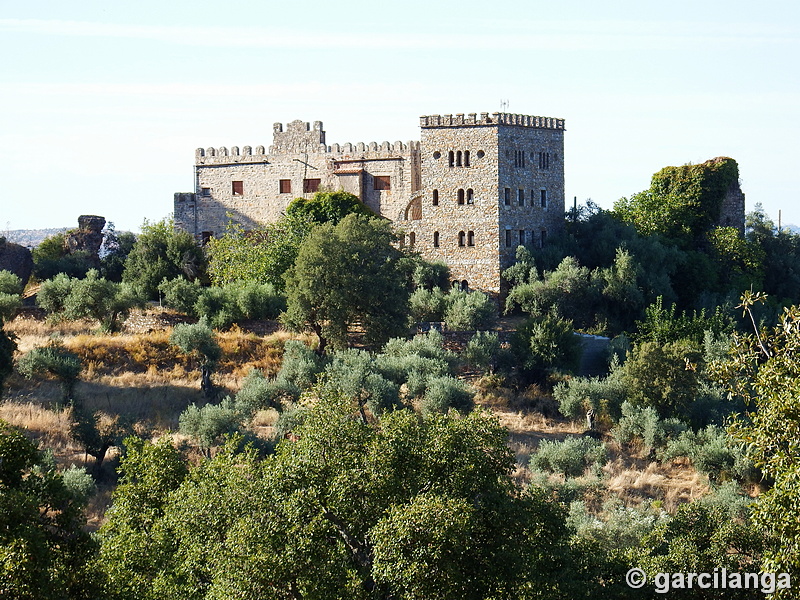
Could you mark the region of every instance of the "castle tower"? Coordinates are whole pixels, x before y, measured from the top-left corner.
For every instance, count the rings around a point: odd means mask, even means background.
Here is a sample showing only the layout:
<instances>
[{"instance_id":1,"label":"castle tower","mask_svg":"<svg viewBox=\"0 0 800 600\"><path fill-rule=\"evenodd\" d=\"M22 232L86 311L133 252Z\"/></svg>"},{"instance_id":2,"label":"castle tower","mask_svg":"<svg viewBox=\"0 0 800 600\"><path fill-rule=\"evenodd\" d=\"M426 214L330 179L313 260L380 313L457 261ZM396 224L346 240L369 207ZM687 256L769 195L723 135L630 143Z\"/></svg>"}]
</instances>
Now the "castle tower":
<instances>
[{"instance_id":1,"label":"castle tower","mask_svg":"<svg viewBox=\"0 0 800 600\"><path fill-rule=\"evenodd\" d=\"M564 121L559 119L502 113L421 116L421 158L422 190L410 200L402 225L408 241L428 259L445 262L450 267L452 278L462 286L497 293L501 291L501 270L511 265L519 244L540 246L563 226L565 206L564 189Z\"/></svg>"}]
</instances>

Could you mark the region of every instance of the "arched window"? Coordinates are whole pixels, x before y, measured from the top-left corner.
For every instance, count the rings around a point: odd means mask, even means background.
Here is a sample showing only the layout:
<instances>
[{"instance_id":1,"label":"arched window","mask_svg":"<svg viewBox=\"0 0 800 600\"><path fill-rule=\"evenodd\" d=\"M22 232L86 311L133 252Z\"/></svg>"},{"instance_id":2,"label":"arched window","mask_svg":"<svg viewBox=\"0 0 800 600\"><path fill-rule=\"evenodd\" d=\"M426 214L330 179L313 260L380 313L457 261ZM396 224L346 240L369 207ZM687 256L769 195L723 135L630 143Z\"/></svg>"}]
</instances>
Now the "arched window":
<instances>
[{"instance_id":1,"label":"arched window","mask_svg":"<svg viewBox=\"0 0 800 600\"><path fill-rule=\"evenodd\" d=\"M474 196L473 189L469 188L466 193L466 203L469 204L473 204L474 202Z\"/></svg>"},{"instance_id":2,"label":"arched window","mask_svg":"<svg viewBox=\"0 0 800 600\"><path fill-rule=\"evenodd\" d=\"M432 193L432 205L434 206L438 206L439 202L439 196L438 189L434 189Z\"/></svg>"},{"instance_id":3,"label":"arched window","mask_svg":"<svg viewBox=\"0 0 800 600\"><path fill-rule=\"evenodd\" d=\"M464 166L469 168L470 164L470 151L468 150L464 152Z\"/></svg>"},{"instance_id":4,"label":"arched window","mask_svg":"<svg viewBox=\"0 0 800 600\"><path fill-rule=\"evenodd\" d=\"M415 233L413 232L412 231L409 235L409 246L412 247L415 245Z\"/></svg>"},{"instance_id":5,"label":"arched window","mask_svg":"<svg viewBox=\"0 0 800 600\"><path fill-rule=\"evenodd\" d=\"M454 153L453 151L449 151L448 156L449 163L449 167L453 167L454 165Z\"/></svg>"},{"instance_id":6,"label":"arched window","mask_svg":"<svg viewBox=\"0 0 800 600\"><path fill-rule=\"evenodd\" d=\"M461 248L465 246L465 233L466 232L462 231L458 233L458 244Z\"/></svg>"},{"instance_id":7,"label":"arched window","mask_svg":"<svg viewBox=\"0 0 800 600\"><path fill-rule=\"evenodd\" d=\"M457 280L453 280L451 283L451 289L459 289L460 287L460 282Z\"/></svg>"},{"instance_id":8,"label":"arched window","mask_svg":"<svg viewBox=\"0 0 800 600\"><path fill-rule=\"evenodd\" d=\"M468 281L466 280L462 280L460 286L462 291L468 291L469 289Z\"/></svg>"},{"instance_id":9,"label":"arched window","mask_svg":"<svg viewBox=\"0 0 800 600\"><path fill-rule=\"evenodd\" d=\"M437 231L436 230L433 234L433 246L438 248L439 246L439 232Z\"/></svg>"},{"instance_id":10,"label":"arched window","mask_svg":"<svg viewBox=\"0 0 800 600\"><path fill-rule=\"evenodd\" d=\"M458 204L463 205L465 201L465 194L463 189L459 189L457 193L457 200Z\"/></svg>"},{"instance_id":11,"label":"arched window","mask_svg":"<svg viewBox=\"0 0 800 600\"><path fill-rule=\"evenodd\" d=\"M456 166L461 167L462 165L462 153L461 151L457 151L456 156Z\"/></svg>"},{"instance_id":12,"label":"arched window","mask_svg":"<svg viewBox=\"0 0 800 600\"><path fill-rule=\"evenodd\" d=\"M467 236L467 245L469 246L473 246L475 245L474 240L474 232L472 231L468 231Z\"/></svg>"}]
</instances>

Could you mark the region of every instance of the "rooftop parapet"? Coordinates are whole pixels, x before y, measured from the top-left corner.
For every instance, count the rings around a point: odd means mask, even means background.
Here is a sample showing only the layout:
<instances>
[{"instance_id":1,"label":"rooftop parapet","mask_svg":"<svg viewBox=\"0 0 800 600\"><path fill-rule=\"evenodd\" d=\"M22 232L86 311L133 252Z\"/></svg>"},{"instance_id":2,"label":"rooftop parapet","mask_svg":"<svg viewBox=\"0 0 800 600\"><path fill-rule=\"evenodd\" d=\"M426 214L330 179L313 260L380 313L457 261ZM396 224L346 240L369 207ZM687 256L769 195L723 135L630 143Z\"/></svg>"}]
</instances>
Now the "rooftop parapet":
<instances>
[{"instance_id":1,"label":"rooftop parapet","mask_svg":"<svg viewBox=\"0 0 800 600\"><path fill-rule=\"evenodd\" d=\"M443 115L420 116L420 128L482 126L505 125L528 127L532 128L565 130L565 119L508 113L487 113L462 113Z\"/></svg>"}]
</instances>

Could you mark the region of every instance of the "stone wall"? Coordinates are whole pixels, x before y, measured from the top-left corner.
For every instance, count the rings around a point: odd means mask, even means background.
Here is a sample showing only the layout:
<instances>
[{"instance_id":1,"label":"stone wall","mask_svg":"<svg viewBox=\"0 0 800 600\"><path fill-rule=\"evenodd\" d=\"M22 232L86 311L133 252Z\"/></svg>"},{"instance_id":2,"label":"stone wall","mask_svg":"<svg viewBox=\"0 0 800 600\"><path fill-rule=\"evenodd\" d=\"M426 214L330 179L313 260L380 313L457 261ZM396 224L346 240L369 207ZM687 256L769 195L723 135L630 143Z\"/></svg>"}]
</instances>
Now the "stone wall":
<instances>
[{"instance_id":1,"label":"stone wall","mask_svg":"<svg viewBox=\"0 0 800 600\"><path fill-rule=\"evenodd\" d=\"M294 121L273 126L273 144L266 151L265 146L197 149L195 156L195 192L175 194L175 224L199 237L222 232L231 219L249 228L278 219L293 198L314 195L304 191L304 180L319 179L320 189L345 190L357 195L372 211L395 222L407 240L428 259L448 263L454 280L471 288L497 293L501 290L500 270L512 262L521 230L526 232L525 244L541 244L543 230L552 236L564 223L564 120L499 112L421 116L421 142L325 144L326 135L321 122ZM505 188L511 190L511 205L505 205ZM541 190L547 193L547 207L541 207ZM511 245L506 245L506 229L513 232ZM523 206L518 201L519 189L525 190ZM545 153L549 161L540 164L539 153Z\"/></svg>"}]
</instances>

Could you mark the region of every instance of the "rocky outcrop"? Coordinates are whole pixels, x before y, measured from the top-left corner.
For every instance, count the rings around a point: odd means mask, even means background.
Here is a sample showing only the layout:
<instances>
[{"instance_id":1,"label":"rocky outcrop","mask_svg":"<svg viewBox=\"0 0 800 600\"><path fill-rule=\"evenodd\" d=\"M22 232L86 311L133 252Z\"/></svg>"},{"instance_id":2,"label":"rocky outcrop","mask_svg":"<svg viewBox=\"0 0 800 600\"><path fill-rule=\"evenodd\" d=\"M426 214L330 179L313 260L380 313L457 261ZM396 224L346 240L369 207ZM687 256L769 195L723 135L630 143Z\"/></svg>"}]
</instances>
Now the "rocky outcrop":
<instances>
[{"instance_id":1,"label":"rocky outcrop","mask_svg":"<svg viewBox=\"0 0 800 600\"><path fill-rule=\"evenodd\" d=\"M31 253L29 249L16 243L7 242L4 238L0 237L0 270L6 270L11 272L18 276L23 283L27 283L31 275L33 268L33 261Z\"/></svg>"},{"instance_id":2,"label":"rocky outcrop","mask_svg":"<svg viewBox=\"0 0 800 600\"><path fill-rule=\"evenodd\" d=\"M67 249L70 254L80 251L85 251L99 266L99 251L103 241L103 236L102 231L106 223L105 217L93 215L82 215L78 218L79 228L71 231L66 234L65 241Z\"/></svg>"}]
</instances>

